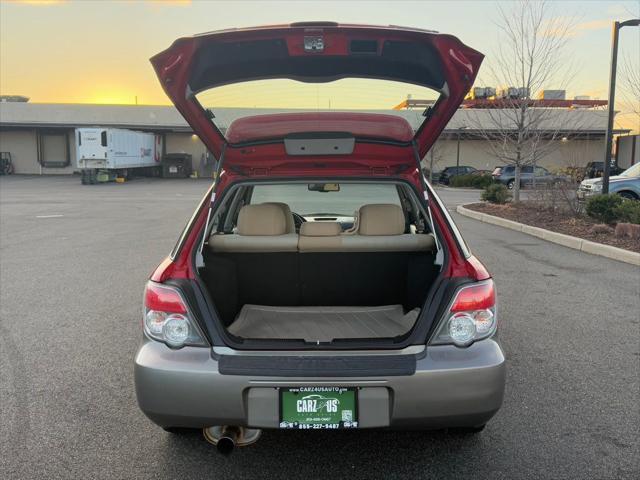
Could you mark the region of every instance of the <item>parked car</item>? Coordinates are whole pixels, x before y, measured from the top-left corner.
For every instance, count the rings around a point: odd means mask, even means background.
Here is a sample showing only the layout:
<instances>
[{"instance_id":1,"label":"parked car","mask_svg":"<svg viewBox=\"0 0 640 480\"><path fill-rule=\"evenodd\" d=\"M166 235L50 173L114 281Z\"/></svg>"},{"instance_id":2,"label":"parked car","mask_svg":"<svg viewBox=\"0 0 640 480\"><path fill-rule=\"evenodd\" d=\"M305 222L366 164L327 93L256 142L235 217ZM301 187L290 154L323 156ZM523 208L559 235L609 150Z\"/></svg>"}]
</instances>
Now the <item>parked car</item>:
<instances>
[{"instance_id":1,"label":"parked car","mask_svg":"<svg viewBox=\"0 0 640 480\"><path fill-rule=\"evenodd\" d=\"M616 193L625 198L636 200L640 200L640 163L632 166L618 175L610 177L609 189L609 193ZM582 181L577 192L578 198L582 200L602 193L602 178L596 178L592 179L587 179Z\"/></svg>"},{"instance_id":2,"label":"parked car","mask_svg":"<svg viewBox=\"0 0 640 480\"><path fill-rule=\"evenodd\" d=\"M546 169L538 166L534 167L530 165L521 167L521 174L520 183L521 187L533 185L534 177L534 171L536 185L546 185L561 182L566 182L568 179L562 176L554 175ZM507 186L508 189L513 189L515 184L515 166L511 165L502 166L496 167L492 173L494 180Z\"/></svg>"},{"instance_id":3,"label":"parked car","mask_svg":"<svg viewBox=\"0 0 640 480\"><path fill-rule=\"evenodd\" d=\"M466 166L450 166L452 167L447 167L440 173L438 178L438 182L444 185L449 185L451 178L460 175L472 174L477 171L474 167Z\"/></svg>"},{"instance_id":4,"label":"parked car","mask_svg":"<svg viewBox=\"0 0 640 480\"><path fill-rule=\"evenodd\" d=\"M419 163L457 109L474 80L484 56L449 35L396 27L374 27L317 22L248 29L234 29L181 39L151 61L168 96L219 162L219 175L195 211L170 255L156 268L145 288L142 342L134 359L138 406L154 423L173 433L182 428L202 428L205 438L224 452L256 441L262 429L314 429L368 428L427 429L449 427L478 433L501 406L505 383L505 358L497 338L496 288L490 274L469 249L440 199L419 173ZM389 82L407 82L444 93L417 131L402 116L336 111L318 112L313 102L309 112L259 115L236 119L223 134L208 95L219 88L245 88L250 98L265 98L258 90L271 81L287 78L287 102L299 91L341 79L363 77L381 83L371 90L375 94Z\"/></svg>"},{"instance_id":5,"label":"parked car","mask_svg":"<svg viewBox=\"0 0 640 480\"><path fill-rule=\"evenodd\" d=\"M604 161L598 161L596 162L591 162L587 163L584 171L584 175L583 179L599 178L603 176L604 168ZM618 175L623 172L623 169L619 168L613 161L610 165L610 176Z\"/></svg>"}]
</instances>

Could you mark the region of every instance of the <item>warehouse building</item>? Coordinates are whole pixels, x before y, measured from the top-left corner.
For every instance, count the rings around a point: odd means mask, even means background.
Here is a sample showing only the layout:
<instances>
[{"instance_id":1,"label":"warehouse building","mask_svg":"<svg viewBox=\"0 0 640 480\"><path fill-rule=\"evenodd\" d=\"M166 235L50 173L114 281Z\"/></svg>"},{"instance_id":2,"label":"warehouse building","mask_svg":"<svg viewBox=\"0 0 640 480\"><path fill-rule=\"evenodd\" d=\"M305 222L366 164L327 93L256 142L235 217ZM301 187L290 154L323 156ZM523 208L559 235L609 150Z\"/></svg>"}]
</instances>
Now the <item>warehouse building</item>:
<instances>
[{"instance_id":1,"label":"warehouse building","mask_svg":"<svg viewBox=\"0 0 640 480\"><path fill-rule=\"evenodd\" d=\"M16 174L72 174L76 169L74 129L82 127L102 127L123 128L157 133L163 135L164 153L186 153L192 155L194 168L205 174L210 173L213 160L207 154L206 149L174 107L165 106L67 104L42 104L23 102L1 102L0 107L0 151L10 153ZM550 168L584 165L590 161L600 161L603 157L607 110L593 108L555 108L546 125L540 127L553 129L557 136L557 146L539 164ZM473 166L478 169L491 169L498 164L479 131L490 127L491 110L462 108L453 117L433 150L434 170L457 164ZM216 109L216 123L221 125L223 130L236 118L259 113L276 113L284 110L221 109ZM416 128L422 123L422 109L407 108L391 111L404 117ZM428 167L431 160L428 154L424 162ZM629 133L621 130L616 133Z\"/></svg>"}]
</instances>

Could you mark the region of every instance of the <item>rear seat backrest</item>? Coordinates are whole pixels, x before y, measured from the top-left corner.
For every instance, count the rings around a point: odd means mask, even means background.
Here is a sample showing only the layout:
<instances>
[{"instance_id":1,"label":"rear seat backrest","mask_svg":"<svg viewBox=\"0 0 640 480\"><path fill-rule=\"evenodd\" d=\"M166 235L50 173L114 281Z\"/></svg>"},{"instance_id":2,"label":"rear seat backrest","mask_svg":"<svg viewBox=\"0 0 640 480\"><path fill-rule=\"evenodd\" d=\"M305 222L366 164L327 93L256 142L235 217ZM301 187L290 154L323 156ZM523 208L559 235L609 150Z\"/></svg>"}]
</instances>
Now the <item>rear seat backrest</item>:
<instances>
[{"instance_id":1,"label":"rear seat backrest","mask_svg":"<svg viewBox=\"0 0 640 480\"><path fill-rule=\"evenodd\" d=\"M215 233L209 237L209 247L215 252L244 252L249 253L254 252L258 253L275 252L297 252L297 234L287 232L287 218L281 205L275 204L256 204L254 205L246 205L241 208L238 216L237 233L233 234Z\"/></svg>"},{"instance_id":2,"label":"rear seat backrest","mask_svg":"<svg viewBox=\"0 0 640 480\"><path fill-rule=\"evenodd\" d=\"M431 234L404 234L405 228L405 218L401 207L391 204L372 204L361 207L359 214L359 231L355 234L340 234L341 229L339 224L335 222L306 222L301 226L298 248L301 253L340 252L426 252L435 250L435 240Z\"/></svg>"},{"instance_id":3,"label":"rear seat backrest","mask_svg":"<svg viewBox=\"0 0 640 480\"><path fill-rule=\"evenodd\" d=\"M354 243L353 248L347 246L349 250L357 249L357 251L384 251L389 252L398 251L413 252L435 250L435 240L432 234L405 234L406 222L404 212L400 206L393 204L368 204L361 207L359 213L359 224L358 235L353 236L349 243Z\"/></svg>"},{"instance_id":4,"label":"rear seat backrest","mask_svg":"<svg viewBox=\"0 0 640 480\"><path fill-rule=\"evenodd\" d=\"M342 240L343 238L341 225L336 222L317 221L315 222L306 222L301 225L298 246L300 252L338 252L342 250Z\"/></svg>"}]
</instances>

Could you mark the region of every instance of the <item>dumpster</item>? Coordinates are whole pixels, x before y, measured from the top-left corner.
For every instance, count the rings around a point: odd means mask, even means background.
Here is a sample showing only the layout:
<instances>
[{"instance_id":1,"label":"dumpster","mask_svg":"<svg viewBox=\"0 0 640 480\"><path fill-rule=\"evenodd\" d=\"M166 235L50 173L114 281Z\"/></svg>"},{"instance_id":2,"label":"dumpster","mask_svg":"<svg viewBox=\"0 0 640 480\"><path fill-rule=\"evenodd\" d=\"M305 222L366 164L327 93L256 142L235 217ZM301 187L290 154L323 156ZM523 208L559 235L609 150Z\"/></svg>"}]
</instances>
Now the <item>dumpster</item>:
<instances>
[{"instance_id":1,"label":"dumpster","mask_svg":"<svg viewBox=\"0 0 640 480\"><path fill-rule=\"evenodd\" d=\"M192 172L192 157L190 154L180 153L171 153L165 155L162 160L162 177L167 178L185 178L190 176Z\"/></svg>"}]
</instances>

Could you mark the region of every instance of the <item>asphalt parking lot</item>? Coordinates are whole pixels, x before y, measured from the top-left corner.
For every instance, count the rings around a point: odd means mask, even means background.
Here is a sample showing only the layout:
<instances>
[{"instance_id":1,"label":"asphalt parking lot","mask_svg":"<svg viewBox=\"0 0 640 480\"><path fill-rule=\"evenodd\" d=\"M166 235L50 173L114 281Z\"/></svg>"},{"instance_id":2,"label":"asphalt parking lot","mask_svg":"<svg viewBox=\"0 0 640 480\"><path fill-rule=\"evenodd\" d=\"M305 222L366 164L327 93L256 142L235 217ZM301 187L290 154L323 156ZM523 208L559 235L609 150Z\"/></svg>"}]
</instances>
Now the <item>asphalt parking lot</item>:
<instances>
[{"instance_id":1,"label":"asphalt parking lot","mask_svg":"<svg viewBox=\"0 0 640 480\"><path fill-rule=\"evenodd\" d=\"M152 425L137 408L133 384L132 358L141 337L140 324L143 285L147 276L173 245L181 229L209 185L205 180L138 180L124 184L81 186L79 178L25 177L0 177L0 478L329 478L585 478L608 479L635 478L640 474L639 460L640 268L589 255L508 230L454 216L470 246L494 274L500 297L501 338L509 362L507 390L503 408L480 435L468 437L438 432L316 432L266 431L258 443L224 458L197 433L176 437ZM440 191L448 207L477 197L475 192L446 190Z\"/></svg>"}]
</instances>

